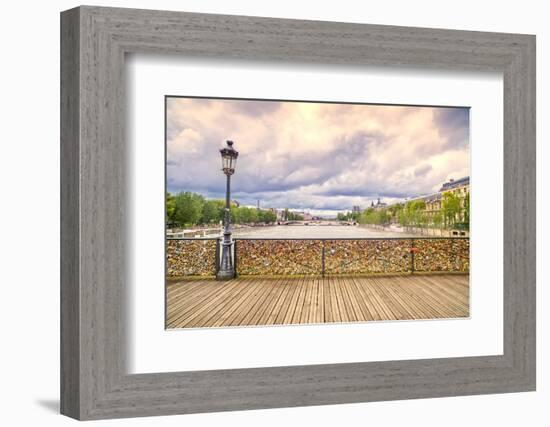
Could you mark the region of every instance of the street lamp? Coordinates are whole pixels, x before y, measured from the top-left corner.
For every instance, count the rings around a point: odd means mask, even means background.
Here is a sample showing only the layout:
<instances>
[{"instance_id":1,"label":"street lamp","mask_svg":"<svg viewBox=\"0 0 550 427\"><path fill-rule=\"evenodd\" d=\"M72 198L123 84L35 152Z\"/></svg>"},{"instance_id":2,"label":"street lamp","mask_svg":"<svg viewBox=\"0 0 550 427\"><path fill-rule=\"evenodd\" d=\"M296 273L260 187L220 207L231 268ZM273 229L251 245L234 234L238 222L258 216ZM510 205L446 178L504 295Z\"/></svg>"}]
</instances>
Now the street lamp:
<instances>
[{"instance_id":1,"label":"street lamp","mask_svg":"<svg viewBox=\"0 0 550 427\"><path fill-rule=\"evenodd\" d=\"M228 140L226 147L220 149L222 160L222 170L226 177L226 203L224 215L224 227L221 260L216 279L223 280L231 279L235 277L231 253L231 249L233 244L231 237L230 224L230 177L234 174L238 153L233 147L233 141Z\"/></svg>"}]
</instances>

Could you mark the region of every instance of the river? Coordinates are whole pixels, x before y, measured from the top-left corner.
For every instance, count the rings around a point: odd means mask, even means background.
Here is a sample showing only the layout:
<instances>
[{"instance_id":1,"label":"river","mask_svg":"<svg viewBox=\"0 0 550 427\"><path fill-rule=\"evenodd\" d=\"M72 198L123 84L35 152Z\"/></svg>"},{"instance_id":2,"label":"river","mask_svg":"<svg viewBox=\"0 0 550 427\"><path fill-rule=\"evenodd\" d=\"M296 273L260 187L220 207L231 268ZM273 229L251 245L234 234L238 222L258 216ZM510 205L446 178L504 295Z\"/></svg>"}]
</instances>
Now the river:
<instances>
[{"instance_id":1,"label":"river","mask_svg":"<svg viewBox=\"0 0 550 427\"><path fill-rule=\"evenodd\" d=\"M333 239L346 238L386 238L391 237L395 238L404 237L414 237L414 235L403 232L395 231L385 231L356 226L328 225L279 225L277 226L251 227L234 229L232 232L234 238L294 238L298 239L305 238Z\"/></svg>"}]
</instances>

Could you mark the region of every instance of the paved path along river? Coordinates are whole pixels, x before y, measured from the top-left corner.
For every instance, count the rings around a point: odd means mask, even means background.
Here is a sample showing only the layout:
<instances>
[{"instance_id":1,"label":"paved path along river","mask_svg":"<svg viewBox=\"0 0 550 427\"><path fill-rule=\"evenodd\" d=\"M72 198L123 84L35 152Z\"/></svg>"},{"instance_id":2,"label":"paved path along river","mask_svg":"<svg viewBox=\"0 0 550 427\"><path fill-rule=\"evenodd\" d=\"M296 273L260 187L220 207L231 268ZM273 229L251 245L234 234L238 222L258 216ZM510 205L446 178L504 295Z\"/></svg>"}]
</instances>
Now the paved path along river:
<instances>
[{"instance_id":1,"label":"paved path along river","mask_svg":"<svg viewBox=\"0 0 550 427\"><path fill-rule=\"evenodd\" d=\"M384 238L415 237L414 235L396 231L385 231L356 226L322 225L280 225L278 226L254 227L235 229L233 231L233 238L271 238L275 239L279 238L286 239L294 238L298 239L307 238L328 239L351 238Z\"/></svg>"}]
</instances>

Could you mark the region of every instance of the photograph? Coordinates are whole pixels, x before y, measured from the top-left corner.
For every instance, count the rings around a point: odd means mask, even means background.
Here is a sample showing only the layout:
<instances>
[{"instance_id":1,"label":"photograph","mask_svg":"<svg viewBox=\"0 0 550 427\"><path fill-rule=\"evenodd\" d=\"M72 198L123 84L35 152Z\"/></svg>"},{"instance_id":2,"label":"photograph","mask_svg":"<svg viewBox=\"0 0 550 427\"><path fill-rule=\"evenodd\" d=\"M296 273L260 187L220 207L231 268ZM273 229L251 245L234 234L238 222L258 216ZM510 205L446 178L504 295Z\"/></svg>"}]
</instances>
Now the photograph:
<instances>
[{"instance_id":1,"label":"photograph","mask_svg":"<svg viewBox=\"0 0 550 427\"><path fill-rule=\"evenodd\" d=\"M470 200L469 107L364 104L308 101L165 96L166 241L165 328L170 329L317 324L379 321L469 318Z\"/></svg>"}]
</instances>

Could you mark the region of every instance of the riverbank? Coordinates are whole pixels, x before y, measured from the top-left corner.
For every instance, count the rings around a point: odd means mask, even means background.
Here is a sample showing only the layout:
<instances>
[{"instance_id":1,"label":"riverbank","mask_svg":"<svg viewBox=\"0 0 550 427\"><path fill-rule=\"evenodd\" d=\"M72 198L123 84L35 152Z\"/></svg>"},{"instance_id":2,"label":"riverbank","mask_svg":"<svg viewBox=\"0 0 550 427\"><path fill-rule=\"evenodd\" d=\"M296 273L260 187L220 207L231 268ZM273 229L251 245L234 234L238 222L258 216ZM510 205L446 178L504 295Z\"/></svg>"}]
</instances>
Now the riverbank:
<instances>
[{"instance_id":1,"label":"riverbank","mask_svg":"<svg viewBox=\"0 0 550 427\"><path fill-rule=\"evenodd\" d=\"M469 237L469 230L459 230L435 228L413 227L403 227L395 225L385 226L373 224L362 224L361 227L379 232L396 232L400 235L413 237L417 236L434 237Z\"/></svg>"}]
</instances>

